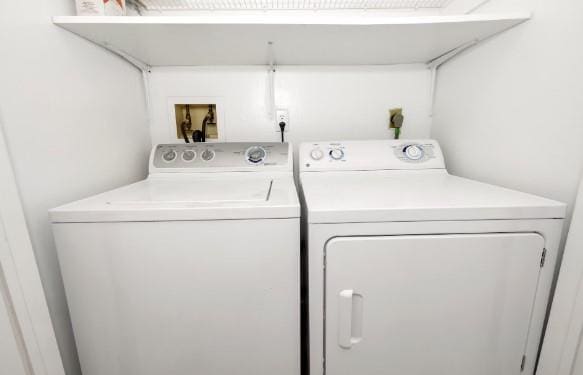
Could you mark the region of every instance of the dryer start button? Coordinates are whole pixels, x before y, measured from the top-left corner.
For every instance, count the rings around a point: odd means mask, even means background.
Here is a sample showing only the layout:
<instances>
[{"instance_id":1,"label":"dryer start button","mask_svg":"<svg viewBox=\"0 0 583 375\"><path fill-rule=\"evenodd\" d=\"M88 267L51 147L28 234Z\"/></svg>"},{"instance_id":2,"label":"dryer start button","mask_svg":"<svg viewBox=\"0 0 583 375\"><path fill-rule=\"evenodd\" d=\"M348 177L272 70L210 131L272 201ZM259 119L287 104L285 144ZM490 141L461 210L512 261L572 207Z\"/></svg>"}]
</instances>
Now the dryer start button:
<instances>
[{"instance_id":1,"label":"dryer start button","mask_svg":"<svg viewBox=\"0 0 583 375\"><path fill-rule=\"evenodd\" d=\"M318 148L316 148L311 151L310 155L313 160L321 160L324 156L324 154L322 150Z\"/></svg>"}]
</instances>

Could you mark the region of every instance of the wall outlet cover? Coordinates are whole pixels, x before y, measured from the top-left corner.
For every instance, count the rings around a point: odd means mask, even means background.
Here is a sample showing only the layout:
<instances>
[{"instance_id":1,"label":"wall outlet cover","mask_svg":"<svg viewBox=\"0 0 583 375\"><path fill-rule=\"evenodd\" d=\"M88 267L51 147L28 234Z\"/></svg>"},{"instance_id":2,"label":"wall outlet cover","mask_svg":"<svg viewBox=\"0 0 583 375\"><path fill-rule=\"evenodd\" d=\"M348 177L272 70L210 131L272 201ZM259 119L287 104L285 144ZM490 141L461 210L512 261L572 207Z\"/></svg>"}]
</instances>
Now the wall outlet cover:
<instances>
[{"instance_id":1,"label":"wall outlet cover","mask_svg":"<svg viewBox=\"0 0 583 375\"><path fill-rule=\"evenodd\" d=\"M276 132L280 132L281 130L279 124L280 122L284 122L286 124L284 132L289 132L290 126L289 115L289 111L286 109L276 109L275 128Z\"/></svg>"}]
</instances>

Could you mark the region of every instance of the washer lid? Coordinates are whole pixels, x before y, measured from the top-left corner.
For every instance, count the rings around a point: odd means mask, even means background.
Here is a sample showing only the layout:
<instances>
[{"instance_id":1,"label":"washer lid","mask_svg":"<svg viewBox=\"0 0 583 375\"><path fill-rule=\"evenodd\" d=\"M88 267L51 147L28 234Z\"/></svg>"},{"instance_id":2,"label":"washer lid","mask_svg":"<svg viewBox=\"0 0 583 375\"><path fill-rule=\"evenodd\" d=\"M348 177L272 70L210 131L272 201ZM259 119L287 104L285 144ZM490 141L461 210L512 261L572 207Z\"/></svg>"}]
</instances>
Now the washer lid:
<instances>
[{"instance_id":1,"label":"washer lid","mask_svg":"<svg viewBox=\"0 0 583 375\"><path fill-rule=\"evenodd\" d=\"M422 171L371 171L309 172L301 173L300 179L310 223L390 222L395 221L488 220L505 219L532 219L565 218L566 205L555 201L450 175L444 170L424 170Z\"/></svg>"},{"instance_id":2,"label":"washer lid","mask_svg":"<svg viewBox=\"0 0 583 375\"><path fill-rule=\"evenodd\" d=\"M220 205L228 203L255 202L264 202L269 200L270 189L273 183L272 179L245 180L234 183L227 183L221 180L214 179L198 181L172 181L164 180L152 182L151 180L140 184L133 185L122 192L112 193L106 203L116 208L133 207L146 207L156 205L177 207L183 205L193 206L198 204L207 205L212 204Z\"/></svg>"},{"instance_id":3,"label":"washer lid","mask_svg":"<svg viewBox=\"0 0 583 375\"><path fill-rule=\"evenodd\" d=\"M89 198L56 208L50 211L52 222L83 222L204 220L299 217L299 204L292 176L276 177L247 173L241 176L223 175L205 176L195 175L167 178L152 178Z\"/></svg>"}]
</instances>

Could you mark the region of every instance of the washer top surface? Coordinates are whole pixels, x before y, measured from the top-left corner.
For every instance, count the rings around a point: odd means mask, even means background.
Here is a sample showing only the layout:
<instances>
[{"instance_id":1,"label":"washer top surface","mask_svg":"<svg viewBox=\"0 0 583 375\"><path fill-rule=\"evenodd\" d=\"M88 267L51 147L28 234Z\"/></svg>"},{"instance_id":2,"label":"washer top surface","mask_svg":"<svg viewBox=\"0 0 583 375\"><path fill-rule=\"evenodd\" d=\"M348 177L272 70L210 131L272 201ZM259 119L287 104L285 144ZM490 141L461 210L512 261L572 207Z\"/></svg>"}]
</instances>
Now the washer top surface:
<instances>
[{"instance_id":1,"label":"washer top surface","mask_svg":"<svg viewBox=\"0 0 583 375\"><path fill-rule=\"evenodd\" d=\"M563 203L447 174L439 145L434 141L427 140L413 141L368 141L307 143L300 146L300 181L310 223L339 223L364 222L475 220L565 218L566 207ZM332 150L342 150L342 158L335 159L338 155ZM314 152L315 148L325 154L319 159L320 152ZM416 150L409 149L414 145Z\"/></svg>"},{"instance_id":2,"label":"washer top surface","mask_svg":"<svg viewBox=\"0 0 583 375\"><path fill-rule=\"evenodd\" d=\"M150 162L150 176L142 181L50 210L52 222L96 222L141 221L206 220L237 219L287 218L299 218L299 203L291 169L291 147L287 144L237 144L214 144L214 157L205 156L210 160L200 160L198 165L194 165L195 161L188 161L193 149L191 145L159 145L154 148ZM194 152L201 158L206 148Z\"/></svg>"}]
</instances>

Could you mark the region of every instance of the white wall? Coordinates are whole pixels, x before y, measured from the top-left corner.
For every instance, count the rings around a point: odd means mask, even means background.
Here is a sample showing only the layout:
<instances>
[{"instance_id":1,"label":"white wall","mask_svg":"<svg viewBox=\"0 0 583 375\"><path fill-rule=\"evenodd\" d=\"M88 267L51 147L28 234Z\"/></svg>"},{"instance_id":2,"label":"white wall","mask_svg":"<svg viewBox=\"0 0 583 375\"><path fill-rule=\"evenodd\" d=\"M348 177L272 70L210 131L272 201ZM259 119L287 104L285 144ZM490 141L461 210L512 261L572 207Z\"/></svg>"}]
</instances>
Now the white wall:
<instances>
[{"instance_id":1,"label":"white wall","mask_svg":"<svg viewBox=\"0 0 583 375\"><path fill-rule=\"evenodd\" d=\"M583 164L583 54L583 2L572 0L537 0L532 3L534 10L534 19L479 46L468 51L439 70L436 104L432 135L441 142L451 172L472 178L513 188L566 202L572 206Z\"/></svg>"},{"instance_id":2,"label":"white wall","mask_svg":"<svg viewBox=\"0 0 583 375\"><path fill-rule=\"evenodd\" d=\"M290 115L290 131L286 138L295 143L312 140L392 138L393 134L388 128L388 110L393 107L403 107L405 116L402 137L428 137L430 128L429 71L422 65L385 67L279 67L275 74L276 106L288 108ZM193 68L155 68L150 75L150 88L152 131L153 143L177 142L175 124L169 115L168 97L214 97L219 99L224 108L226 131L224 140L233 141L259 140L264 141L278 141L280 136L275 130L274 120L267 115L267 69L263 67L197 67Z\"/></svg>"},{"instance_id":3,"label":"white wall","mask_svg":"<svg viewBox=\"0 0 583 375\"><path fill-rule=\"evenodd\" d=\"M38 265L67 373L73 375L79 372L62 283L47 214L49 208L139 179L145 175L150 145L140 73L126 62L83 40L52 25L49 16L73 14L73 0L0 1L0 125L5 133L17 180Z\"/></svg>"}]
</instances>

